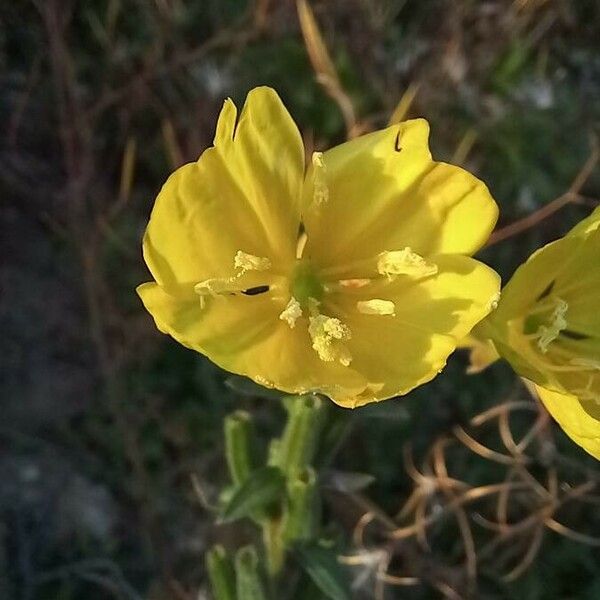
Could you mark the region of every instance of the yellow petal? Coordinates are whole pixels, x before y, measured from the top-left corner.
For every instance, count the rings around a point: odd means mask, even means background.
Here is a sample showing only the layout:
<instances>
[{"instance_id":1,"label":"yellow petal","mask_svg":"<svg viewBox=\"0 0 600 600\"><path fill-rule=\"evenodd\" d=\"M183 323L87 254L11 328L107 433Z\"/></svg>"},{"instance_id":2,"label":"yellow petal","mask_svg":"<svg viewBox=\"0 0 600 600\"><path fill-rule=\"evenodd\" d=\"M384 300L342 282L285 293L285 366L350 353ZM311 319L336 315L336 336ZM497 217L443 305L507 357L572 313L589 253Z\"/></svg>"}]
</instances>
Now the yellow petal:
<instances>
[{"instance_id":1,"label":"yellow petal","mask_svg":"<svg viewBox=\"0 0 600 600\"><path fill-rule=\"evenodd\" d=\"M144 239L144 257L156 281L165 286L232 275L234 267L233 260L238 251L260 257L267 257L277 269L294 259L300 216L300 197L304 166L304 152L299 132L276 93L268 88L258 88L250 92L236 127L236 108L230 100L226 101L218 121L214 147L205 151L197 162L180 167L167 181L157 198Z\"/></svg>"},{"instance_id":2,"label":"yellow petal","mask_svg":"<svg viewBox=\"0 0 600 600\"><path fill-rule=\"evenodd\" d=\"M235 130L233 117L228 114L226 123L218 127L215 145L234 181L247 198L262 227L275 254L284 254L291 259L295 258L296 244L300 218L300 208L302 184L304 176L304 148L298 129L276 92L269 87L259 87L250 91Z\"/></svg>"},{"instance_id":3,"label":"yellow petal","mask_svg":"<svg viewBox=\"0 0 600 600\"><path fill-rule=\"evenodd\" d=\"M438 272L430 278L418 281L404 280L385 281L354 289L346 289L324 300L323 311L332 314L347 324L353 335L347 344L353 358L352 367L372 383L382 383L382 387L368 396L364 393L358 403L355 399L347 399L357 405L406 393L415 387L434 378L444 366L448 357L476 324L490 312L500 286L499 277L493 270L471 258L458 255L440 255L430 258L438 267ZM395 314L364 314L357 310L356 303L373 296L394 303Z\"/></svg>"},{"instance_id":4,"label":"yellow petal","mask_svg":"<svg viewBox=\"0 0 600 600\"><path fill-rule=\"evenodd\" d=\"M458 344L457 348L464 348L469 349L469 365L466 371L469 374L476 374L481 372L500 358L500 357L493 343L490 339L481 339L474 333L477 329L477 326L471 333Z\"/></svg>"},{"instance_id":5,"label":"yellow petal","mask_svg":"<svg viewBox=\"0 0 600 600\"><path fill-rule=\"evenodd\" d=\"M314 166L309 170L304 191L304 220L308 236L305 254L318 260L324 268L362 259L383 252L409 247L422 257L434 253L450 253L471 254L484 244L497 219L497 207L484 184L472 175L458 167L432 161L427 142L429 129L426 121L417 119L360 137L325 152L322 157L323 167L316 175ZM318 183L321 197L324 182L328 190L326 202L315 202L315 179Z\"/></svg>"},{"instance_id":6,"label":"yellow petal","mask_svg":"<svg viewBox=\"0 0 600 600\"><path fill-rule=\"evenodd\" d=\"M584 234L589 233L596 230L600 227L600 205L586 218L573 227L567 235L571 236Z\"/></svg>"},{"instance_id":7,"label":"yellow petal","mask_svg":"<svg viewBox=\"0 0 600 600\"><path fill-rule=\"evenodd\" d=\"M321 392L332 398L354 396L362 392L368 384L363 376L351 369L337 363L321 361L311 347L311 341L306 322L292 329L278 317L285 308L285 302L271 299L265 294L254 296L234 296L207 298L203 308L198 298L189 299L172 296L155 283L144 283L137 290L147 310L152 314L159 330L170 335L182 344L204 354L219 366L229 371L249 377L264 386L273 387L288 393Z\"/></svg>"},{"instance_id":8,"label":"yellow petal","mask_svg":"<svg viewBox=\"0 0 600 600\"><path fill-rule=\"evenodd\" d=\"M206 297L203 302L196 293L189 297L170 293L154 282L139 285L137 291L145 307L152 315L159 330L170 335L180 343L206 355L218 364L229 363L237 353L251 350L262 337L269 334L271 321L277 317L281 304L259 295L255 296L241 296Z\"/></svg>"},{"instance_id":9,"label":"yellow petal","mask_svg":"<svg viewBox=\"0 0 600 600\"><path fill-rule=\"evenodd\" d=\"M530 256L528 260L517 269L508 283L504 286L497 310L490 316L489 321L498 328L516 317L525 316L541 295L547 290L549 286L566 268L571 260L575 255L581 243L578 238L562 238L543 247Z\"/></svg>"},{"instance_id":10,"label":"yellow petal","mask_svg":"<svg viewBox=\"0 0 600 600\"><path fill-rule=\"evenodd\" d=\"M600 460L600 406L589 403L583 403L575 396L556 392L536 385L536 389L542 402L552 416L571 439L597 459Z\"/></svg>"}]
</instances>

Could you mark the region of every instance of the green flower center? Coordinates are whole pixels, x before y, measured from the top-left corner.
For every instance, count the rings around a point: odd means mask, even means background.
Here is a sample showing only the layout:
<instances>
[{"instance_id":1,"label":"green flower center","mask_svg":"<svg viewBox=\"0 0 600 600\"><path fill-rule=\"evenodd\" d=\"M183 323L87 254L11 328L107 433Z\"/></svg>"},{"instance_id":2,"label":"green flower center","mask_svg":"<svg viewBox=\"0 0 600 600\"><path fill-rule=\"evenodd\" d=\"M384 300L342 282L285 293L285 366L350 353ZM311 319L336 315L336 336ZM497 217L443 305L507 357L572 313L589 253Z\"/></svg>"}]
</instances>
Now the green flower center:
<instances>
[{"instance_id":1,"label":"green flower center","mask_svg":"<svg viewBox=\"0 0 600 600\"><path fill-rule=\"evenodd\" d=\"M290 289L292 295L298 302L303 310L308 309L309 305L309 299L313 299L320 302L324 294L324 287L313 265L307 260L302 259L297 261L292 273Z\"/></svg>"}]
</instances>

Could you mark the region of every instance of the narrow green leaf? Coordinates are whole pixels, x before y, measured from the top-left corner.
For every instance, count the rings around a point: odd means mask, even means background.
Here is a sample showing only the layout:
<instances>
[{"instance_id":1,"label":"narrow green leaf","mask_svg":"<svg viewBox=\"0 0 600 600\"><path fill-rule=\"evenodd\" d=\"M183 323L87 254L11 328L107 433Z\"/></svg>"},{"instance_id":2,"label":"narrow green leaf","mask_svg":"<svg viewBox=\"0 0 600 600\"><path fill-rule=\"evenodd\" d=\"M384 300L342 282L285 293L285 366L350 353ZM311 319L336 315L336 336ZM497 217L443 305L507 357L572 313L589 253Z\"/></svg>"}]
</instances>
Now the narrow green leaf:
<instances>
[{"instance_id":1,"label":"narrow green leaf","mask_svg":"<svg viewBox=\"0 0 600 600\"><path fill-rule=\"evenodd\" d=\"M302 567L325 596L331 600L351 600L351 596L347 577L344 573L341 566L338 561L336 553L332 550L316 544L311 545L301 546L297 548L297 557Z\"/></svg>"},{"instance_id":2,"label":"narrow green leaf","mask_svg":"<svg viewBox=\"0 0 600 600\"><path fill-rule=\"evenodd\" d=\"M266 467L254 470L233 495L224 509L222 515L222 522L231 521L256 514L257 511L263 511L282 497L285 492L285 479L280 469L273 467Z\"/></svg>"}]
</instances>

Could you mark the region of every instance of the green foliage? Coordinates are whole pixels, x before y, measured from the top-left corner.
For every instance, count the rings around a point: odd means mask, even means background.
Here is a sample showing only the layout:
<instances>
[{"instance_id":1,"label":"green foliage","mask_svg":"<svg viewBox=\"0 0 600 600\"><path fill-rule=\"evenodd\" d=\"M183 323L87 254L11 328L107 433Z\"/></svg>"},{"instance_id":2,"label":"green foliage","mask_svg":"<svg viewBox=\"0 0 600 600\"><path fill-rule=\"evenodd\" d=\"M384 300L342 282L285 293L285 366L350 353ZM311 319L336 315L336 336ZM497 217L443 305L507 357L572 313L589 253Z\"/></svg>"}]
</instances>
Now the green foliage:
<instances>
[{"instance_id":1,"label":"green foliage","mask_svg":"<svg viewBox=\"0 0 600 600\"><path fill-rule=\"evenodd\" d=\"M330 600L348 600L351 598L347 576L343 571L338 561L336 552L331 548L326 548L321 545L313 544L314 545L300 546L296 549L298 560L304 569L322 593Z\"/></svg>"},{"instance_id":2,"label":"green foliage","mask_svg":"<svg viewBox=\"0 0 600 600\"><path fill-rule=\"evenodd\" d=\"M221 519L226 522L258 514L260 518L269 513L271 508L282 498L285 490L285 480L280 470L275 467L263 467L252 472L250 476L237 489L223 510Z\"/></svg>"},{"instance_id":3,"label":"green foliage","mask_svg":"<svg viewBox=\"0 0 600 600\"><path fill-rule=\"evenodd\" d=\"M393 515L414 489L405 467L405 444L409 439L416 459L428 454L433 443L475 414L521 394L509 370L500 363L479 376L464 379L465 357L454 356L441 377L408 397L348 412L318 399L288 399L282 412L279 393L226 373L157 332L133 291L147 276L140 254L140 239L154 199L169 172L181 162L193 160L211 143L217 113L226 95L240 103L253 85L270 84L280 92L308 144L323 148L344 140L344 122L338 107L315 78L298 29L293 2L270 1L264 30L254 31L252 10L261 3L246 0L33 2L24 0L0 5L1 118L3 258L2 355L7 365L2 378L3 417L1 473L8 473L0 495L0 581L17 600L133 598L170 599L183 588L191 598L208 578L218 600L244 600L235 588L260 599L372 598L372 585L349 593L344 585L357 571L341 569L334 555L355 552L351 539L365 495L376 507ZM503 224L530 213L565 191L589 152L588 139L600 118L600 69L597 50L600 10L597 1L498 3L384 0L347 2L310 1L342 81L359 115L369 127L382 127L409 83L421 84L409 115L428 117L435 157L450 160L462 136L472 128L478 136L465 162L485 180L501 205ZM479 598L524 600L595 599L600 596L596 554L577 542L548 531L536 560L522 577L508 585L493 568L480 573ZM484 255L506 277L533 249L565 232L589 207L569 206L558 216ZM452 520L437 525L425 565L431 572L464 562ZM452 453L448 468L474 486L498 481L502 466L469 452ZM596 466L559 431L547 429L547 437L576 473ZM600 528L596 514L567 505L560 517L574 529L596 536ZM137 142L131 194L119 200L123 152L129 139ZM431 599L437 593L425 584L411 588L388 588L387 597ZM110 498L113 508L104 512L96 496L79 498L69 477ZM598 197L600 181L596 173L583 191L583 203ZM104 520L115 523L97 541L85 527ZM535 453L534 473L544 472L553 455ZM36 469L9 470L11 464L33 456ZM195 474L207 509L201 508L189 480ZM529 423L519 417L513 426L520 433ZM4 384L14 369L18 385ZM213 525L220 509L227 524ZM165 124L172 126L172 155ZM19 244L4 249L11 234Z\"/></svg>"}]
</instances>

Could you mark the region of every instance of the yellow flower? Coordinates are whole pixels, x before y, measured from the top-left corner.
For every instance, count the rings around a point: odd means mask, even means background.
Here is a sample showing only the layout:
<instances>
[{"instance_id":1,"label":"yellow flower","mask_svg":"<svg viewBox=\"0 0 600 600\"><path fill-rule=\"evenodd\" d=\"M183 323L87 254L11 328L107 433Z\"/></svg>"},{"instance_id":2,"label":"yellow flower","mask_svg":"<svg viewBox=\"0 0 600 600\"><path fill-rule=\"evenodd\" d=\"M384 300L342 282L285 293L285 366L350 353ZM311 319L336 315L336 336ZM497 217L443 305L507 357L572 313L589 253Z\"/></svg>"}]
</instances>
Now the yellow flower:
<instances>
[{"instance_id":1,"label":"yellow flower","mask_svg":"<svg viewBox=\"0 0 600 600\"><path fill-rule=\"evenodd\" d=\"M404 393L433 378L441 369L458 342L488 313L500 285L497 273L468 256L483 245L496 221L497 208L484 184L460 168L432 161L428 146L428 124L421 118L360 137L323 153L314 153L306 172L301 135L275 92L267 87L251 90L238 120L235 105L227 99L218 120L214 144L195 162L181 167L168 180L157 198L144 239L144 257L155 281L138 287L138 292L159 329L228 370L289 393L320 391L344 406L356 406Z\"/></svg>"},{"instance_id":2,"label":"yellow flower","mask_svg":"<svg viewBox=\"0 0 600 600\"><path fill-rule=\"evenodd\" d=\"M600 461L600 404L582 401L576 396L557 392L540 386L536 386L537 393L548 411L572 440Z\"/></svg>"},{"instance_id":3,"label":"yellow flower","mask_svg":"<svg viewBox=\"0 0 600 600\"><path fill-rule=\"evenodd\" d=\"M557 421L573 439L596 457L600 459L600 208L569 232L566 236L539 249L516 272L504 289L497 309L475 330L478 338L490 337L499 354L508 360L519 374L535 383L542 401Z\"/></svg>"}]
</instances>

